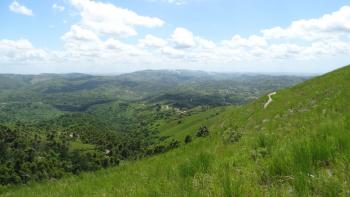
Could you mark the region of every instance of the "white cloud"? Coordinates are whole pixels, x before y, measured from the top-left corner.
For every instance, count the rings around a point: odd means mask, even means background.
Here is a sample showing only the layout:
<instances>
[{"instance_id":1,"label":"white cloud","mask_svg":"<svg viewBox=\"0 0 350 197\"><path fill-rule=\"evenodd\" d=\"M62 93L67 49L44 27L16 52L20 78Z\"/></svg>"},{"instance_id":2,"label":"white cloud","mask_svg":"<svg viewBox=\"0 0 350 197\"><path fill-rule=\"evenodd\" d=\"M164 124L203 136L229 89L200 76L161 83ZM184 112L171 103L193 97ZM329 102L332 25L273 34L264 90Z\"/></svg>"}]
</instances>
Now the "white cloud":
<instances>
[{"instance_id":1,"label":"white cloud","mask_svg":"<svg viewBox=\"0 0 350 197\"><path fill-rule=\"evenodd\" d=\"M100 51L103 50L103 43L97 35L93 32L87 29L81 27L77 25L72 25L70 31L64 34L61 38L64 42L65 51L63 52L68 56L70 56L67 58L81 58L82 61L84 61L84 58L88 57L89 58L101 58Z\"/></svg>"},{"instance_id":2,"label":"white cloud","mask_svg":"<svg viewBox=\"0 0 350 197\"><path fill-rule=\"evenodd\" d=\"M350 32L350 6L345 6L337 11L330 14L327 14L319 18L306 20L300 20L292 22L291 25L286 28L278 27L262 30L263 36L269 39L300 39L311 40L328 38L332 38L336 37L340 35L349 34Z\"/></svg>"},{"instance_id":3,"label":"white cloud","mask_svg":"<svg viewBox=\"0 0 350 197\"><path fill-rule=\"evenodd\" d=\"M171 47L166 47L162 49L161 52L165 55L172 58L180 58L184 57L184 52L180 50L175 49Z\"/></svg>"},{"instance_id":4,"label":"white cloud","mask_svg":"<svg viewBox=\"0 0 350 197\"><path fill-rule=\"evenodd\" d=\"M179 48L180 49L194 47L195 45L194 36L193 38L193 33L184 28L179 27L178 29L177 27L171 36L171 38L175 46L175 48Z\"/></svg>"},{"instance_id":5,"label":"white cloud","mask_svg":"<svg viewBox=\"0 0 350 197\"><path fill-rule=\"evenodd\" d=\"M112 4L89 0L70 0L73 6L79 10L81 17L81 25L99 34L103 34L112 35L123 37L133 36L137 35L136 27L138 26L150 28L155 27L161 27L165 22L158 18L145 16L141 16L134 12L123 8L118 7Z\"/></svg>"},{"instance_id":6,"label":"white cloud","mask_svg":"<svg viewBox=\"0 0 350 197\"><path fill-rule=\"evenodd\" d=\"M167 41L161 38L151 35L147 34L149 35L146 35L144 39L139 40L139 45L141 48L148 47L160 48L165 46L169 43Z\"/></svg>"},{"instance_id":7,"label":"white cloud","mask_svg":"<svg viewBox=\"0 0 350 197\"><path fill-rule=\"evenodd\" d=\"M268 45L265 39L265 38L259 36L253 35L247 38L243 38L239 35L235 35L231 40L227 41L223 41L223 44L232 47L257 47L266 46Z\"/></svg>"},{"instance_id":8,"label":"white cloud","mask_svg":"<svg viewBox=\"0 0 350 197\"><path fill-rule=\"evenodd\" d=\"M49 57L49 53L44 50L36 48L27 40L25 39L21 39L17 40L0 40L0 62L3 63L26 63L40 61L44 61L48 59Z\"/></svg>"},{"instance_id":9,"label":"white cloud","mask_svg":"<svg viewBox=\"0 0 350 197\"><path fill-rule=\"evenodd\" d=\"M115 56L117 52L118 53L120 54L124 53L124 55L133 56L138 56L143 54L142 50L133 45L122 43L121 41L111 38L109 39L103 43L104 45L104 49L110 50L109 53L110 56Z\"/></svg>"},{"instance_id":10,"label":"white cloud","mask_svg":"<svg viewBox=\"0 0 350 197\"><path fill-rule=\"evenodd\" d=\"M28 16L33 16L33 14L32 10L28 8L23 5L20 4L16 1L14 1L10 4L9 9L12 11L16 13L22 14Z\"/></svg>"},{"instance_id":11,"label":"white cloud","mask_svg":"<svg viewBox=\"0 0 350 197\"><path fill-rule=\"evenodd\" d=\"M56 3L52 5L52 8L57 11L59 12L63 12L65 9L65 7L57 4Z\"/></svg>"},{"instance_id":12,"label":"white cloud","mask_svg":"<svg viewBox=\"0 0 350 197\"><path fill-rule=\"evenodd\" d=\"M298 57L303 50L304 48L298 45L294 44L290 44L286 43L288 44L274 44L268 47L267 52L269 53L265 54L269 56L268 57L280 59L285 59Z\"/></svg>"},{"instance_id":13,"label":"white cloud","mask_svg":"<svg viewBox=\"0 0 350 197\"><path fill-rule=\"evenodd\" d=\"M144 52L136 46L129 44L127 44L113 38L109 38L105 41L101 39L98 35L91 31L83 27L77 25L73 25L68 33L66 33L61 37L64 42L65 51L64 51L63 55L66 56L66 60L71 60L85 62L94 62L98 63L105 62L110 60L119 61L125 58L133 57L141 55Z\"/></svg>"},{"instance_id":14,"label":"white cloud","mask_svg":"<svg viewBox=\"0 0 350 197\"><path fill-rule=\"evenodd\" d=\"M77 25L72 25L69 32L65 33L62 37L63 40L67 42L78 41L96 42L99 41L99 37L93 32L87 29L81 27Z\"/></svg>"},{"instance_id":15,"label":"white cloud","mask_svg":"<svg viewBox=\"0 0 350 197\"><path fill-rule=\"evenodd\" d=\"M315 42L314 42L309 46L304 49L303 53L307 56L319 57L324 56L328 56L345 55L349 55L350 53L350 41L343 41L335 39L331 41L327 40L323 40Z\"/></svg>"},{"instance_id":16,"label":"white cloud","mask_svg":"<svg viewBox=\"0 0 350 197\"><path fill-rule=\"evenodd\" d=\"M197 37L194 38L198 46L199 47L203 49L207 49L208 50L213 49L217 46L216 45L213 41L203 38Z\"/></svg>"},{"instance_id":17,"label":"white cloud","mask_svg":"<svg viewBox=\"0 0 350 197\"><path fill-rule=\"evenodd\" d=\"M159 37L149 34L142 38L136 38L136 42L129 39L123 40L123 36L137 35L136 27L154 27L161 26L164 22L156 18L145 16L140 16L134 12L110 4L87 0L71 0L72 4L80 11L81 20L77 23L72 25L69 31L64 34L61 38L64 44L64 50L58 51L47 51L36 48L27 40L19 40L15 41L5 40L0 40L0 63L7 62L27 62L31 59L45 62L49 60L58 64L83 65L90 65L96 69L108 65L116 69L128 67L143 68L147 65L157 68L164 68L163 65L176 68L195 68L200 69L204 66L212 68L227 67L238 65L249 66L249 64L260 66L266 63L278 65L282 62L289 62L290 67L294 61L303 62L321 60L337 57L350 55L350 37L348 33L349 20L348 7L344 7L335 12L316 19L304 20L293 22L286 28L275 27L247 36L235 35L230 39L215 42L194 34L189 30L181 27L176 28L169 36Z\"/></svg>"}]
</instances>

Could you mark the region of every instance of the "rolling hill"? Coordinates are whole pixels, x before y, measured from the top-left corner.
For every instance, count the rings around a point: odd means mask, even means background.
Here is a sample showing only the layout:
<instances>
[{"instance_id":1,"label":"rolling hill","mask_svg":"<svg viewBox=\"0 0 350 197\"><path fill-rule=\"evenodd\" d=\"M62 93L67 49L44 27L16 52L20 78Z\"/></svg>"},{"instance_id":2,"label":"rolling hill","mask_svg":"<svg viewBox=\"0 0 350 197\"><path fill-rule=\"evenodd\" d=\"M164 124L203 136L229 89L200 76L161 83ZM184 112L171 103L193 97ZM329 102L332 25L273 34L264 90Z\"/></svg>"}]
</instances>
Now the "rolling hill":
<instances>
[{"instance_id":1,"label":"rolling hill","mask_svg":"<svg viewBox=\"0 0 350 197\"><path fill-rule=\"evenodd\" d=\"M263 96L251 103L239 106L227 106L214 108L203 112L199 112L174 120L158 120L160 134L164 136L170 135L174 138L181 140L180 146L168 152L136 161L126 161L117 167L79 175L56 180L19 186L2 187L0 194L4 196L183 196L350 196L350 67L348 66L322 76L317 77L295 86L277 91L277 94L272 96L273 101L264 110L264 104L268 101L268 96ZM210 132L208 136L200 135L198 131L201 126L206 126ZM185 136L191 136L192 142L184 143Z\"/></svg>"},{"instance_id":2,"label":"rolling hill","mask_svg":"<svg viewBox=\"0 0 350 197\"><path fill-rule=\"evenodd\" d=\"M148 115L157 110L160 106L167 106L178 109L190 109L201 106L213 107L226 105L247 103L268 92L290 86L305 80L308 77L288 76L280 76L236 74L210 73L198 71L174 70L148 70L113 76L95 76L77 73L67 74L16 75L4 74L0 75L0 124L7 124L11 122L37 123L43 121L47 121L75 113L90 114L96 117L100 117L101 121L106 122L114 129L123 132L135 129L124 126L121 122L138 122L138 116Z\"/></svg>"}]
</instances>

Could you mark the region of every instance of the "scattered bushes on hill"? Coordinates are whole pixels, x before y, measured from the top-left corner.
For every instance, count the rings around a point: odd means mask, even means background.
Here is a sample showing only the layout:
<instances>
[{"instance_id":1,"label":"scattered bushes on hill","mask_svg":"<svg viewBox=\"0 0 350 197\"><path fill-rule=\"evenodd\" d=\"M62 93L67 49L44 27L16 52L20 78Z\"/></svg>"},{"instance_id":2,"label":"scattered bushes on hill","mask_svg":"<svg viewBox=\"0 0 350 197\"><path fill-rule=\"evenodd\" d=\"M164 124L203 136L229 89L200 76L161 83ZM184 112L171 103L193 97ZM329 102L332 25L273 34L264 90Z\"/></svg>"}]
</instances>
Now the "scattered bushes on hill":
<instances>
[{"instance_id":1,"label":"scattered bushes on hill","mask_svg":"<svg viewBox=\"0 0 350 197\"><path fill-rule=\"evenodd\" d=\"M163 142L160 144L156 144L147 148L146 153L146 155L150 155L162 153L166 152L172 149L174 149L180 146L180 141L176 140L177 139L173 139L169 142Z\"/></svg>"}]
</instances>

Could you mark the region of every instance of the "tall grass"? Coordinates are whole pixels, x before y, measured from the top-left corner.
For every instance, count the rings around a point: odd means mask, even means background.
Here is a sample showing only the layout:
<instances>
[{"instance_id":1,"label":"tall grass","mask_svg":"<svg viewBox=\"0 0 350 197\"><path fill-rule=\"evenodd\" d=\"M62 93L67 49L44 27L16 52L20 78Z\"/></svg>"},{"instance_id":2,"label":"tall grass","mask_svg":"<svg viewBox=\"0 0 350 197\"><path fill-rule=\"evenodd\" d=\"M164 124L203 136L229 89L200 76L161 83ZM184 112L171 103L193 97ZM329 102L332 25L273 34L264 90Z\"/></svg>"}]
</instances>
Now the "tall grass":
<instances>
[{"instance_id":1,"label":"tall grass","mask_svg":"<svg viewBox=\"0 0 350 197\"><path fill-rule=\"evenodd\" d=\"M326 184L323 182L317 182L317 176L320 176L320 170L327 169L336 164L335 158L342 158L339 156L345 153L349 153L350 143L350 131L344 126L343 122L334 121L323 124L316 130L309 131L309 133L301 136L296 136L285 140L286 144L281 144L273 149L273 152L271 156L268 160L266 169L260 176L263 183L271 185L272 184L279 184L288 183L292 185L296 193L300 196L308 196L316 187L320 187L318 192L326 196L330 195L331 196L339 193L342 183L336 179L329 179L329 183L332 187L326 190L320 186ZM257 139L257 143L263 145L265 144L263 138L259 137ZM323 177L322 180L328 180Z\"/></svg>"},{"instance_id":2,"label":"tall grass","mask_svg":"<svg viewBox=\"0 0 350 197\"><path fill-rule=\"evenodd\" d=\"M243 181L241 176L237 176L237 175L232 177L233 171L232 167L227 163L225 163L221 166L221 170L219 174L220 181L222 188L223 192L223 196L228 197L237 197L244 196L243 193Z\"/></svg>"},{"instance_id":3,"label":"tall grass","mask_svg":"<svg viewBox=\"0 0 350 197\"><path fill-rule=\"evenodd\" d=\"M213 156L208 153L200 153L199 155L184 162L178 166L178 168L180 176L185 177L192 177L197 173L209 173L211 167L212 157Z\"/></svg>"}]
</instances>

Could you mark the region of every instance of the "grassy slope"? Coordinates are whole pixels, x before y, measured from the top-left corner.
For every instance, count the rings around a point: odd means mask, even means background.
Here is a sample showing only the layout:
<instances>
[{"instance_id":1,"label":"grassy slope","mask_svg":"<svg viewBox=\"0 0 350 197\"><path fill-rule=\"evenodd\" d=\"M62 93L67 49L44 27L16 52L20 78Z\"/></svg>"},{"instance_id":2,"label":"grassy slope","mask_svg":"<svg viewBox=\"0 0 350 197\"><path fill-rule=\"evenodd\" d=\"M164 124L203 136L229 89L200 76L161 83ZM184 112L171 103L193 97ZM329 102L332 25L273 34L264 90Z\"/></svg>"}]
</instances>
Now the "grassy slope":
<instances>
[{"instance_id":1,"label":"grassy slope","mask_svg":"<svg viewBox=\"0 0 350 197\"><path fill-rule=\"evenodd\" d=\"M125 163L119 167L92 173L83 174L78 177L68 177L62 180L11 188L3 188L2 195L7 196L240 196L259 196L263 195L280 196L308 195L331 196L349 196L350 166L350 100L350 66L324 76L315 78L295 87L280 91L274 96L271 104L266 110L262 106L268 97L263 97L251 104L240 107L231 107L214 109L210 112L201 113L187 117L179 125L176 121L169 123L169 131L162 131L164 134L175 133L179 139L188 134L194 135L196 129L201 125L207 124L211 132L210 136L206 138L197 138L191 143L164 154L134 162ZM238 142L231 144L224 143L223 138L230 131L240 132L244 135ZM165 130L166 126L160 126Z\"/></svg>"}]
</instances>

